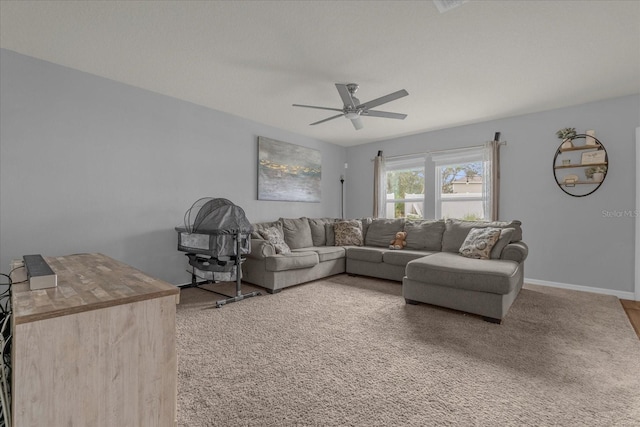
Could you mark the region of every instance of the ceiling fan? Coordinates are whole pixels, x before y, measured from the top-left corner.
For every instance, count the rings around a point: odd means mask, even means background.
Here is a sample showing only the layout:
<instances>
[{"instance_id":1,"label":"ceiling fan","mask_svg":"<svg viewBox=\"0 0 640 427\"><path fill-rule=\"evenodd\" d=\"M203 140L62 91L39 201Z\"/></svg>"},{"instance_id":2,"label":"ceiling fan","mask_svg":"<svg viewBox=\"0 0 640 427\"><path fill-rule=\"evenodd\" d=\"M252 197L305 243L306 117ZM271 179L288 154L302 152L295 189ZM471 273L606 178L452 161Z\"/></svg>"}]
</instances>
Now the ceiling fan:
<instances>
[{"instance_id":1,"label":"ceiling fan","mask_svg":"<svg viewBox=\"0 0 640 427\"><path fill-rule=\"evenodd\" d=\"M370 109L408 95L407 91L403 89L365 103L361 103L354 95L359 88L358 84L352 83L346 84L336 83L335 85L343 102L344 106L342 109L298 104L293 104L293 106L333 111L339 111L340 114L309 124L315 125L329 121L339 117L344 117L350 120L356 130L363 129L361 118L363 116L389 118L402 120L406 118L406 114L395 113Z\"/></svg>"}]
</instances>

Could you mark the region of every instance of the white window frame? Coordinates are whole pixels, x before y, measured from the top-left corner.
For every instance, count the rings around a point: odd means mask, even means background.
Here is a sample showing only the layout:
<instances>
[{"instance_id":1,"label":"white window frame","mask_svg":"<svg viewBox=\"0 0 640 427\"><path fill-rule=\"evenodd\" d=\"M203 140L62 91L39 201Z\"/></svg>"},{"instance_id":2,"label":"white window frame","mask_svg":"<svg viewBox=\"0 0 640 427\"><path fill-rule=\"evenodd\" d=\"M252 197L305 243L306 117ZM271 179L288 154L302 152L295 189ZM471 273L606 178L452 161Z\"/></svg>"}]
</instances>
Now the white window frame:
<instances>
[{"instance_id":1,"label":"white window frame","mask_svg":"<svg viewBox=\"0 0 640 427\"><path fill-rule=\"evenodd\" d=\"M421 203L422 207L423 217L426 207L427 176L426 159L426 155L416 155L414 156L407 156L397 160L391 159L386 159L385 184L385 194L388 183L387 178L387 173L397 171L405 170L411 168L422 168L424 179L422 198L395 198L391 199L387 198L385 200L385 213L388 209L389 204L393 204L395 208L395 203Z\"/></svg>"},{"instance_id":2,"label":"white window frame","mask_svg":"<svg viewBox=\"0 0 640 427\"><path fill-rule=\"evenodd\" d=\"M385 195L388 183L386 173L415 167L421 167L424 173L424 192L421 199L399 198L385 199L385 213L390 204L394 205L394 217L395 215L395 203L421 203L423 216L427 218L442 218L442 168L466 163L481 162L483 167L483 182L481 195L466 195L460 194L455 197L455 201L465 202L472 201L478 201L482 203L482 211L485 219L491 219L491 171L493 166L489 155L486 144L472 147L411 155L401 156L386 159L385 183L384 181ZM428 176L432 178L434 187L427 187ZM430 194L431 188L435 189L434 194Z\"/></svg>"},{"instance_id":3,"label":"white window frame","mask_svg":"<svg viewBox=\"0 0 640 427\"><path fill-rule=\"evenodd\" d=\"M479 196L470 196L461 195L454 197L447 201L461 202L472 201L479 201L483 203L483 213L484 219L487 219L486 200L487 196L486 185L486 175L488 171L486 154L483 146L475 147L461 149L454 149L432 154L432 159L435 164L435 218L442 218L442 204L443 200L442 193L442 168L468 163L481 162L483 166L483 193Z\"/></svg>"}]
</instances>

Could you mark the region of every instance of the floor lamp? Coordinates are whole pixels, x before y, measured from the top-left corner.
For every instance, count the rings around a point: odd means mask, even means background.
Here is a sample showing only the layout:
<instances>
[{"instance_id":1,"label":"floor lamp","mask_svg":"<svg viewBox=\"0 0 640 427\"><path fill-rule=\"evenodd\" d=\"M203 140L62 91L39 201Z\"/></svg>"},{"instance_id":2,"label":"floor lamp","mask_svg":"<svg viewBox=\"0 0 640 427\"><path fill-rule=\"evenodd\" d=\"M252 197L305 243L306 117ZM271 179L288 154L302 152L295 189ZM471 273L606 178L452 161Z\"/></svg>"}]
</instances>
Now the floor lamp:
<instances>
[{"instance_id":1,"label":"floor lamp","mask_svg":"<svg viewBox=\"0 0 640 427\"><path fill-rule=\"evenodd\" d=\"M344 175L342 175L340 176L341 188L341 218L344 219L344 181L345 183Z\"/></svg>"}]
</instances>

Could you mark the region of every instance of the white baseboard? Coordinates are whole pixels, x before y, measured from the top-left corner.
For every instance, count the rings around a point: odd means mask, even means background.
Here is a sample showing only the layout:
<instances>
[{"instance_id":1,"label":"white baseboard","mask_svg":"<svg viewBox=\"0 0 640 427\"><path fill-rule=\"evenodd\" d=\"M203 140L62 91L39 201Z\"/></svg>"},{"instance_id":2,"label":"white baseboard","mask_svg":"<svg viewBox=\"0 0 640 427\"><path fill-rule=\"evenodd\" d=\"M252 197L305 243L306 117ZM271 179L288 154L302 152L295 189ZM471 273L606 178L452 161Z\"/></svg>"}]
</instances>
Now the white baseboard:
<instances>
[{"instance_id":1,"label":"white baseboard","mask_svg":"<svg viewBox=\"0 0 640 427\"><path fill-rule=\"evenodd\" d=\"M610 290L612 289L597 288L585 286L555 282L533 279L529 278L525 278L524 283L565 289L581 291L615 296L620 299L633 300L637 300L633 292Z\"/></svg>"}]
</instances>

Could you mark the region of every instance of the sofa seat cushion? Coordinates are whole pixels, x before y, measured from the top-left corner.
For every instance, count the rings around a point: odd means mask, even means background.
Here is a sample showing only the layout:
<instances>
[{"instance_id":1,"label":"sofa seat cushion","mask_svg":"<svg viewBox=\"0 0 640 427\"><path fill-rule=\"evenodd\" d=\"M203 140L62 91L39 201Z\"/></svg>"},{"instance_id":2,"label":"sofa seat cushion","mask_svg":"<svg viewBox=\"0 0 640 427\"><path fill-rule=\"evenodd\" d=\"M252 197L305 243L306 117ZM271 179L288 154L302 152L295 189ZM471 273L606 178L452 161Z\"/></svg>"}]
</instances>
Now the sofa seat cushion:
<instances>
[{"instance_id":1,"label":"sofa seat cushion","mask_svg":"<svg viewBox=\"0 0 640 427\"><path fill-rule=\"evenodd\" d=\"M265 258L265 264L266 270L274 272L313 267L319 263L319 258L317 253L313 251L302 251L298 252L294 252L284 255L276 255Z\"/></svg>"},{"instance_id":2,"label":"sofa seat cushion","mask_svg":"<svg viewBox=\"0 0 640 427\"><path fill-rule=\"evenodd\" d=\"M409 279L436 285L505 295L514 290L518 283L518 276L517 272L519 264L515 261L501 260L485 260L466 258L457 254L441 252L411 261L407 264L406 275Z\"/></svg>"},{"instance_id":3,"label":"sofa seat cushion","mask_svg":"<svg viewBox=\"0 0 640 427\"><path fill-rule=\"evenodd\" d=\"M338 259L344 258L346 251L344 247L334 246L322 246L320 247L312 247L301 249L296 249L292 250L293 253L314 251L318 254L319 262L323 262Z\"/></svg>"},{"instance_id":4,"label":"sofa seat cushion","mask_svg":"<svg viewBox=\"0 0 640 427\"><path fill-rule=\"evenodd\" d=\"M349 246L346 249L346 255L348 259L371 262L381 263L383 258L383 254L390 250L386 248L365 247L361 247Z\"/></svg>"},{"instance_id":5,"label":"sofa seat cushion","mask_svg":"<svg viewBox=\"0 0 640 427\"><path fill-rule=\"evenodd\" d=\"M433 254L434 252L421 251L409 250L390 250L383 253L383 262L391 265L406 266L408 262L419 258Z\"/></svg>"}]
</instances>

